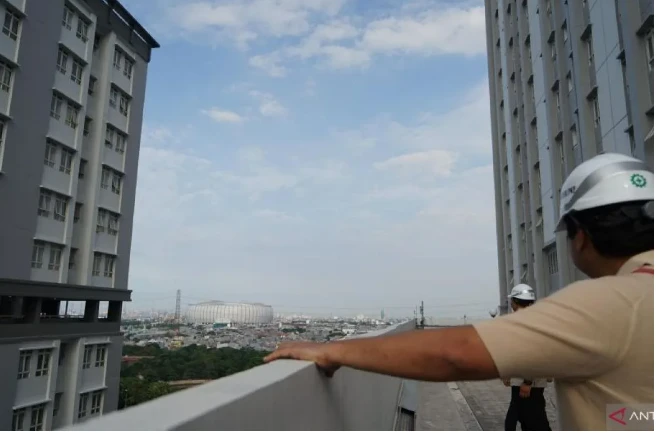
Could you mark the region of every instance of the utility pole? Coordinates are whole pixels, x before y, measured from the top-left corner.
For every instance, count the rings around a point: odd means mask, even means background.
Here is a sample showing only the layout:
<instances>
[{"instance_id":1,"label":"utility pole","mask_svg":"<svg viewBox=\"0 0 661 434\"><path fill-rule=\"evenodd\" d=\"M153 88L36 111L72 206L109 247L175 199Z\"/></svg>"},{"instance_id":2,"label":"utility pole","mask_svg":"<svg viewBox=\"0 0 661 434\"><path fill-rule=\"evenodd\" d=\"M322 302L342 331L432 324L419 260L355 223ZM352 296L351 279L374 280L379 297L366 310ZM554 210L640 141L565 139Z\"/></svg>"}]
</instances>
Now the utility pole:
<instances>
[{"instance_id":1,"label":"utility pole","mask_svg":"<svg viewBox=\"0 0 661 434\"><path fill-rule=\"evenodd\" d=\"M180 322L180 317L181 291L182 290L178 289L176 295L176 296L175 319L174 317L175 324L179 324Z\"/></svg>"},{"instance_id":2,"label":"utility pole","mask_svg":"<svg viewBox=\"0 0 661 434\"><path fill-rule=\"evenodd\" d=\"M421 302L420 311L420 315L421 319L420 321L421 327L419 328L423 329L425 328L425 324L424 307L424 301Z\"/></svg>"}]
</instances>

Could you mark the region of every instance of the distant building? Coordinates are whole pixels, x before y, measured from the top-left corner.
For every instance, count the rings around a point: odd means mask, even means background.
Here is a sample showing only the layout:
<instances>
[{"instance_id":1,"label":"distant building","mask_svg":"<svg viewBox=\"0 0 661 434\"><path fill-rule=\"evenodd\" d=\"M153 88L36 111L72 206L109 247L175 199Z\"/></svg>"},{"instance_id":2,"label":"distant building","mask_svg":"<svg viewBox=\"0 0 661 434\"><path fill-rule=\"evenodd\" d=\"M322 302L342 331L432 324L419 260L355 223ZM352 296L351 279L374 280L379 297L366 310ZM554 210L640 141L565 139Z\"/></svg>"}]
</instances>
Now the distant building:
<instances>
[{"instance_id":1,"label":"distant building","mask_svg":"<svg viewBox=\"0 0 661 434\"><path fill-rule=\"evenodd\" d=\"M540 296L546 296L575 280L585 278L572 266L565 237L555 237L554 230L559 214L559 194L562 183L576 165L602 152L615 152L634 156L647 162L653 168L654 144L653 122L654 68L654 5L652 0L584 0L580 1L540 0L485 0L491 111L501 313L508 310L506 294L513 285L524 282L534 287Z\"/></svg>"},{"instance_id":2,"label":"distant building","mask_svg":"<svg viewBox=\"0 0 661 434\"><path fill-rule=\"evenodd\" d=\"M196 324L230 323L235 325L240 324L269 324L273 322L273 307L258 303L229 303L218 301L209 301L192 305L191 304L185 314L185 321Z\"/></svg>"},{"instance_id":3,"label":"distant building","mask_svg":"<svg viewBox=\"0 0 661 434\"><path fill-rule=\"evenodd\" d=\"M0 38L0 210L0 389L0 430L52 430L117 409L122 340L120 333L122 303L131 299L127 287L142 116L150 51L159 45L117 0L1 0L0 17L4 24ZM72 317L69 302L85 303L80 316ZM99 311L107 303L107 312Z\"/></svg>"}]
</instances>

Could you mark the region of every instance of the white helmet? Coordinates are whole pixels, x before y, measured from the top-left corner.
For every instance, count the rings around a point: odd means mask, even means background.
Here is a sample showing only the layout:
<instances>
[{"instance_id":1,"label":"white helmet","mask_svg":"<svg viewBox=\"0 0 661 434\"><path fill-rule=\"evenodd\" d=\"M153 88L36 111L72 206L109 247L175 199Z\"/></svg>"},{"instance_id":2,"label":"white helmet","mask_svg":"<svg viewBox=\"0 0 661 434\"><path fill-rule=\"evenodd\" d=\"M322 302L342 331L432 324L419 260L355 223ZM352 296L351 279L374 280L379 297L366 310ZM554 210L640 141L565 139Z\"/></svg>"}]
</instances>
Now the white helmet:
<instances>
[{"instance_id":1,"label":"white helmet","mask_svg":"<svg viewBox=\"0 0 661 434\"><path fill-rule=\"evenodd\" d=\"M536 299L535 294L533 288L526 284L519 284L514 286L507 298L515 298L520 300L531 301L535 301Z\"/></svg>"},{"instance_id":2,"label":"white helmet","mask_svg":"<svg viewBox=\"0 0 661 434\"><path fill-rule=\"evenodd\" d=\"M654 182L653 172L642 161L626 155L614 153L605 153L596 156L580 164L572 171L563 184L560 199L560 215L555 232L565 230L564 217L571 212L584 210L612 204L636 201L652 201L646 208L647 213L653 218Z\"/></svg>"}]
</instances>

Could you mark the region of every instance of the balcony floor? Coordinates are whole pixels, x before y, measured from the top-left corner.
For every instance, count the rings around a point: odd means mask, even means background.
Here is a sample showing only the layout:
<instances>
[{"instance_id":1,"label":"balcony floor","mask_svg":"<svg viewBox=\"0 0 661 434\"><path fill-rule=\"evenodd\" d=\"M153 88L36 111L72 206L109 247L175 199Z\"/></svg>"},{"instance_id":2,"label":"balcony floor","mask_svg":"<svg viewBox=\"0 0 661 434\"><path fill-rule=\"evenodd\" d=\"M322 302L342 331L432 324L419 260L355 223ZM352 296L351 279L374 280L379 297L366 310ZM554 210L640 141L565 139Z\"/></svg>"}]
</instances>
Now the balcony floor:
<instances>
[{"instance_id":1,"label":"balcony floor","mask_svg":"<svg viewBox=\"0 0 661 434\"><path fill-rule=\"evenodd\" d=\"M510 390L497 380L478 382L442 383L419 383L418 390L419 396L416 425L416 430L463 431L502 431L504 427L504 420L509 404ZM547 405L547 414L553 431L559 430L555 401L555 389L552 385L545 390Z\"/></svg>"}]
</instances>

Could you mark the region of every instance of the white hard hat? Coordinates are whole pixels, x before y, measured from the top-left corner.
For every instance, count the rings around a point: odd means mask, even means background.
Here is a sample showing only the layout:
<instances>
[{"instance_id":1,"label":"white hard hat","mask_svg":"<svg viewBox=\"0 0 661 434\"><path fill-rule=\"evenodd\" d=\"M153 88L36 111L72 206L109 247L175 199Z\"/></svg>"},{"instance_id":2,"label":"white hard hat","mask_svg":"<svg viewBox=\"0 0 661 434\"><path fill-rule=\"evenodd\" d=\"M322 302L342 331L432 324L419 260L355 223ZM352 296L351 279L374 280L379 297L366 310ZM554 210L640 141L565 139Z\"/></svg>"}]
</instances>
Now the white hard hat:
<instances>
[{"instance_id":1,"label":"white hard hat","mask_svg":"<svg viewBox=\"0 0 661 434\"><path fill-rule=\"evenodd\" d=\"M507 298L515 298L521 300L532 301L536 300L535 294L533 288L526 284L519 284L514 286Z\"/></svg>"},{"instance_id":2,"label":"white hard hat","mask_svg":"<svg viewBox=\"0 0 661 434\"><path fill-rule=\"evenodd\" d=\"M596 156L580 164L572 171L563 184L560 195L560 217L555 231L565 230L564 217L571 212L584 210L612 204L639 201L654 201L654 175L644 162L624 154L612 153L605 153ZM649 206L650 212L653 207L653 203Z\"/></svg>"}]
</instances>

